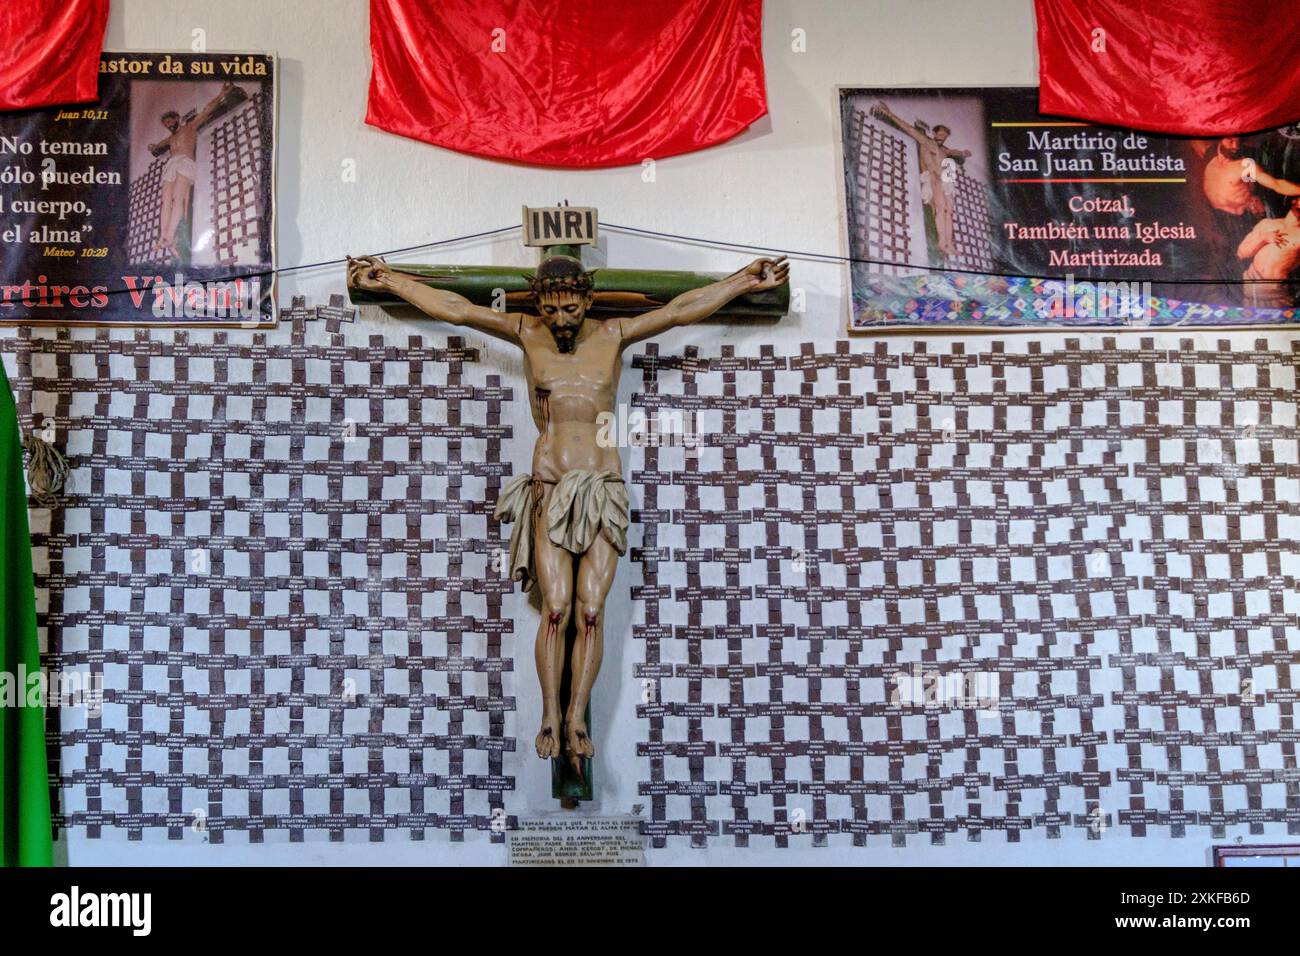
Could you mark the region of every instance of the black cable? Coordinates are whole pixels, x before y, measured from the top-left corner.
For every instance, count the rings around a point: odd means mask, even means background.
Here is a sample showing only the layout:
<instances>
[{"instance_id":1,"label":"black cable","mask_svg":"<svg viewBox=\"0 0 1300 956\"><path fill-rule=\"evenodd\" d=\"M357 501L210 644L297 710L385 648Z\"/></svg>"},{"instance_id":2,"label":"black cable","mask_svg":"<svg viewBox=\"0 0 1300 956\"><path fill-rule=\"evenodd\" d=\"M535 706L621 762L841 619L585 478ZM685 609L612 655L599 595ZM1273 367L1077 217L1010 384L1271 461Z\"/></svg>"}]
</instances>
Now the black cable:
<instances>
[{"instance_id":1,"label":"black cable","mask_svg":"<svg viewBox=\"0 0 1300 956\"><path fill-rule=\"evenodd\" d=\"M775 253L797 259L876 265L932 272L1018 279L1035 279L1064 281L1067 276L1040 274L1000 272L918 264L795 250L755 244L729 242L655 231L601 222L601 228L674 241L712 247ZM1164 279L1113 277L1098 278L1073 276L1074 283L1146 283L1166 285L1219 285L1232 286L1259 283L1277 283L1288 280L1262 279L1224 279L1186 278Z\"/></svg>"},{"instance_id":2,"label":"black cable","mask_svg":"<svg viewBox=\"0 0 1300 956\"><path fill-rule=\"evenodd\" d=\"M229 282L244 279L259 278L327 266L345 264L349 257L344 257L290 266L205 279L194 278L192 281L202 284ZM516 230L520 227L512 225L486 231L405 247L388 250L372 254L378 256L388 256L444 246L470 240L489 237ZM103 294L110 295L141 290L123 288L106 290Z\"/></svg>"}]
</instances>

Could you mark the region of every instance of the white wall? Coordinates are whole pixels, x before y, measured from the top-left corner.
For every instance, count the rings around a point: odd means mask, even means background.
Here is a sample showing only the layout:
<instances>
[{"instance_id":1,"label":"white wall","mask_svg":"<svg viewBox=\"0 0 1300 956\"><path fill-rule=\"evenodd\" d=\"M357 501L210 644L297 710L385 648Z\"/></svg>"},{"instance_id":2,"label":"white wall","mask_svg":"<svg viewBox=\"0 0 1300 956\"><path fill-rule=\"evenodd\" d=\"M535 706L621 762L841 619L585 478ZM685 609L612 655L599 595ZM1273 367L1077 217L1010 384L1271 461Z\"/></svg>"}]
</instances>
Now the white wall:
<instances>
[{"instance_id":1,"label":"white wall","mask_svg":"<svg viewBox=\"0 0 1300 956\"><path fill-rule=\"evenodd\" d=\"M836 86L1033 85L1036 69L1031 0L766 0L764 43L770 115L741 137L715 149L658 162L656 181L644 183L640 167L592 171L536 169L478 159L393 136L364 125L369 64L367 0L114 0L106 44L109 50L185 50L201 28L210 50L275 52L279 57L278 256L282 266L394 248L517 223L521 206L562 201L598 206L603 221L709 238L813 251L842 253ZM225 847L166 844L160 839L130 844L110 833L101 841L72 840L72 863L441 863L502 862L505 850L472 833L459 845L434 832L424 843L408 843L396 834L376 845L359 832L342 845L309 836L307 844L248 846L236 833ZM905 850L879 845L834 854L837 863L1204 863L1208 838L1087 841L1073 833L1053 842L1033 833L1016 846L995 835L975 844L959 835L938 848L916 838ZM684 330L677 342L716 349L724 341L747 353L778 336L783 343L830 342L844 334L847 269L796 260L791 283L807 292L808 311L786 318L778 328L706 325ZM544 765L529 754L537 708L528 642L533 614L517 596L505 609L521 616L514 645L517 667L505 690L520 700L506 727L521 743L506 768L519 776L511 808L522 816L554 811ZM743 254L631 238L606 230L596 261L631 267L731 271L748 259ZM606 755L635 740L632 682L618 680L607 671L631 668L637 647L610 652L595 701ZM653 863L828 862L826 850L734 849L722 838L707 851L691 850L681 839L652 854ZM528 264L535 258L512 237L439 252L435 261ZM623 813L636 802L637 765L629 760L600 769L602 811ZM299 293L316 302L343 288L340 267L289 275L281 281L280 304ZM353 334L440 334L427 325L395 319L373 308ZM525 462L535 432L525 403L516 400L512 460ZM480 340L488 368L514 380L520 365L499 343ZM610 620L629 620L629 566L623 563L608 612ZM795 27L806 31L807 52L793 53L790 38ZM346 159L356 160L357 182L344 182L340 173ZM627 375L620 397L626 401L635 377Z\"/></svg>"}]
</instances>

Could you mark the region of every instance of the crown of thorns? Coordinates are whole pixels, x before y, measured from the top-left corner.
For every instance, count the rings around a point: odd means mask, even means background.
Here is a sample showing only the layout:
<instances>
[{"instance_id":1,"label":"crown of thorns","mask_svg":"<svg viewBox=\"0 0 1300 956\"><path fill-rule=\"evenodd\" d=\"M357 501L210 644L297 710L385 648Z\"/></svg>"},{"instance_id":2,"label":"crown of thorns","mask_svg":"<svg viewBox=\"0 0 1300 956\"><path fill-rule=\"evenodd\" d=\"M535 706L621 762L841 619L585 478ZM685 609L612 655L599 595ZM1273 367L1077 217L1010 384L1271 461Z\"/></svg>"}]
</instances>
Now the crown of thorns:
<instances>
[{"instance_id":1,"label":"crown of thorns","mask_svg":"<svg viewBox=\"0 0 1300 956\"><path fill-rule=\"evenodd\" d=\"M534 296L558 292L568 292L585 295L592 291L594 283L594 273L584 270L580 261L570 256L554 256L545 260L539 267L536 273L528 278L530 290Z\"/></svg>"}]
</instances>

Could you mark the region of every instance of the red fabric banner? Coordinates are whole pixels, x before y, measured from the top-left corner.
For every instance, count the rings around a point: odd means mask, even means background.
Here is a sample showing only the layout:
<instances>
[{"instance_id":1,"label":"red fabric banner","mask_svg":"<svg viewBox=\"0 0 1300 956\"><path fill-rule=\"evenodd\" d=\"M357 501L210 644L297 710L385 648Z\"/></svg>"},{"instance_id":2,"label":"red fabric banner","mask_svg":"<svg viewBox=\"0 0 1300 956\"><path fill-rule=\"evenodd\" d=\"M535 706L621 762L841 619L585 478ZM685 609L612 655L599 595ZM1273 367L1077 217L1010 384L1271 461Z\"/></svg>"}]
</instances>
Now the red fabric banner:
<instances>
[{"instance_id":1,"label":"red fabric banner","mask_svg":"<svg viewBox=\"0 0 1300 956\"><path fill-rule=\"evenodd\" d=\"M1252 0L1036 0L1040 73L1040 111L1046 114L1071 116L1113 126L1188 135L1225 135L1286 125L1300 119L1300 30L1292 1L1271 6Z\"/></svg>"},{"instance_id":2,"label":"red fabric banner","mask_svg":"<svg viewBox=\"0 0 1300 956\"><path fill-rule=\"evenodd\" d=\"M653 3L614 3L609 0L371 0L371 42L373 66L366 123L396 133L471 154L543 165L589 167L631 164L707 147L736 135L767 112L761 51L761 0L657 0Z\"/></svg>"},{"instance_id":3,"label":"red fabric banner","mask_svg":"<svg viewBox=\"0 0 1300 956\"><path fill-rule=\"evenodd\" d=\"M109 0L4 0L0 5L0 110L18 110L50 105L86 102L96 100L99 60L109 9Z\"/></svg>"}]
</instances>

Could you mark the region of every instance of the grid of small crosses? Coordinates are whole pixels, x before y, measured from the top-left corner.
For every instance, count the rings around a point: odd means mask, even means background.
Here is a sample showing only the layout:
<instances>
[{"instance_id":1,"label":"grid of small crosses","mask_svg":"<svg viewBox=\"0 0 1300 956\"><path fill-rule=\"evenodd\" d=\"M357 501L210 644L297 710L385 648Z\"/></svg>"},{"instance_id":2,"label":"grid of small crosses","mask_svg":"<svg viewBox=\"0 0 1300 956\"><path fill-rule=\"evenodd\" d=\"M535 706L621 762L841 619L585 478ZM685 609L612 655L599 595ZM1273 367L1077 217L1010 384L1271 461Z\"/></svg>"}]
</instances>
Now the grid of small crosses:
<instances>
[{"instance_id":1,"label":"grid of small crosses","mask_svg":"<svg viewBox=\"0 0 1300 956\"><path fill-rule=\"evenodd\" d=\"M258 93L212 128L209 159L211 180L211 209L215 235L213 241L217 262L227 265L260 261L260 245L259 224L262 216L263 166L266 154L262 144L262 95Z\"/></svg>"},{"instance_id":2,"label":"grid of small crosses","mask_svg":"<svg viewBox=\"0 0 1300 956\"><path fill-rule=\"evenodd\" d=\"M142 175L130 183L128 194L128 261L132 263L145 263L155 261L164 261L164 255L157 248L161 224L162 194L162 172L167 160L165 156L154 159Z\"/></svg>"},{"instance_id":3,"label":"grid of small crosses","mask_svg":"<svg viewBox=\"0 0 1300 956\"><path fill-rule=\"evenodd\" d=\"M338 295L316 309L297 299L272 333L21 330L2 347L13 355L21 424L39 429L49 416L74 468L61 507L32 510L39 616L49 649L46 666L101 675L107 699L100 716L66 708L51 724L56 824L96 838L111 830L220 843L239 830L253 843L274 837L298 842L315 833L380 841L393 831L418 840L439 829L458 841L470 830L503 840L505 795L515 784L502 767L515 742L504 734L506 714L516 706L503 692L503 675L512 668L501 598L512 582L486 570L502 534L490 511L501 483L502 412L512 392L476 368L478 355L461 340L349 343L342 328L355 317Z\"/></svg>"},{"instance_id":4,"label":"grid of small crosses","mask_svg":"<svg viewBox=\"0 0 1300 956\"><path fill-rule=\"evenodd\" d=\"M633 405L649 415L699 416L700 451L655 446L633 450L631 473L641 581L633 590L634 637L644 651L640 793L649 799L652 844L769 841L777 847L982 837L994 830L1013 843L1029 832L1062 837L1300 834L1295 671L1300 662L1300 503L1295 392L1300 353L1257 342L1111 338L1088 350L1072 339L1052 350L1035 341L960 343L841 342L787 354L765 345L757 355L662 354L653 343L633 361L643 377Z\"/></svg>"},{"instance_id":5,"label":"grid of small crosses","mask_svg":"<svg viewBox=\"0 0 1300 956\"><path fill-rule=\"evenodd\" d=\"M855 110L850 125L850 167L847 171L852 214L849 226L854 257L879 262L915 263L910 244L909 207L909 183L916 178L914 170L909 172L908 153L904 139L868 121L868 114L863 110ZM875 264L869 267L873 273L896 274L898 270L889 266Z\"/></svg>"},{"instance_id":6,"label":"grid of small crosses","mask_svg":"<svg viewBox=\"0 0 1300 956\"><path fill-rule=\"evenodd\" d=\"M994 266L991 240L993 228L989 212L986 186L968 176L963 168L959 165L953 185L954 192L953 213L954 242L957 251L956 263L959 267L976 270L991 270Z\"/></svg>"}]
</instances>

